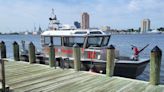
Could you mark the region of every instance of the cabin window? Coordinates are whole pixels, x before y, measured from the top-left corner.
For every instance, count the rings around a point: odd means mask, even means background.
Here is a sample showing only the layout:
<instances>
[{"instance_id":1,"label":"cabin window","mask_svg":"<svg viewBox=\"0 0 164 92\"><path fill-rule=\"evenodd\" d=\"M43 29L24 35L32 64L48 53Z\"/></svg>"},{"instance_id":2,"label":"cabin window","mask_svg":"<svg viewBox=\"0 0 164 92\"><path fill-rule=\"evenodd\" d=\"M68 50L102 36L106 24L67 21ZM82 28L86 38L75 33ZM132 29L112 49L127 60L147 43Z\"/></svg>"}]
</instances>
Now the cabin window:
<instances>
[{"instance_id":1,"label":"cabin window","mask_svg":"<svg viewBox=\"0 0 164 92\"><path fill-rule=\"evenodd\" d=\"M80 46L78 47L83 47L84 41L85 38L83 37L64 37L64 46L73 47L74 44L78 44Z\"/></svg>"},{"instance_id":2,"label":"cabin window","mask_svg":"<svg viewBox=\"0 0 164 92\"><path fill-rule=\"evenodd\" d=\"M87 32L75 32L75 34L87 34Z\"/></svg>"},{"instance_id":3,"label":"cabin window","mask_svg":"<svg viewBox=\"0 0 164 92\"><path fill-rule=\"evenodd\" d=\"M107 46L109 41L109 37L104 37L102 44L102 46Z\"/></svg>"},{"instance_id":4,"label":"cabin window","mask_svg":"<svg viewBox=\"0 0 164 92\"><path fill-rule=\"evenodd\" d=\"M90 32L90 34L103 34L101 32L97 31L93 32Z\"/></svg>"},{"instance_id":5,"label":"cabin window","mask_svg":"<svg viewBox=\"0 0 164 92\"><path fill-rule=\"evenodd\" d=\"M45 45L49 45L50 43L50 37L44 37L44 43Z\"/></svg>"},{"instance_id":6,"label":"cabin window","mask_svg":"<svg viewBox=\"0 0 164 92\"><path fill-rule=\"evenodd\" d=\"M62 43L61 38L62 37L53 37L53 44L59 46L61 46L61 41Z\"/></svg>"},{"instance_id":7,"label":"cabin window","mask_svg":"<svg viewBox=\"0 0 164 92\"><path fill-rule=\"evenodd\" d=\"M103 37L88 37L87 47L100 47L101 45L101 44Z\"/></svg>"}]
</instances>

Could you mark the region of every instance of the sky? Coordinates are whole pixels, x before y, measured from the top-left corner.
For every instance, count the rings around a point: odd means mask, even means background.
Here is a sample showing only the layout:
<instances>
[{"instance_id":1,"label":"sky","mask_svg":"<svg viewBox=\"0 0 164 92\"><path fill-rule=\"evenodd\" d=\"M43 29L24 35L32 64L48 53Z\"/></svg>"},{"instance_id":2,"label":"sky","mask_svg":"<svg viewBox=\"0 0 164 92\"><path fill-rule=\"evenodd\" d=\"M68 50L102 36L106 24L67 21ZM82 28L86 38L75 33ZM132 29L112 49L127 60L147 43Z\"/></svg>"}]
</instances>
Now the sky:
<instances>
[{"instance_id":1,"label":"sky","mask_svg":"<svg viewBox=\"0 0 164 92\"><path fill-rule=\"evenodd\" d=\"M62 24L68 24L73 25L74 20L75 21L81 21L81 16L82 12L88 12L90 16L90 25L91 27L95 27L110 26L112 30L113 29L126 29L133 28L137 29L139 28L141 24L141 20L146 19L148 19L147 18L151 20L151 28L154 29L161 27L164 27L164 0L0 0L0 32L4 33L7 32L16 32L25 31L27 30L32 31L34 28L34 26L39 27L39 25L45 30L48 26L49 21L48 18L50 17L51 13L51 9L54 8L55 13Z\"/></svg>"}]
</instances>

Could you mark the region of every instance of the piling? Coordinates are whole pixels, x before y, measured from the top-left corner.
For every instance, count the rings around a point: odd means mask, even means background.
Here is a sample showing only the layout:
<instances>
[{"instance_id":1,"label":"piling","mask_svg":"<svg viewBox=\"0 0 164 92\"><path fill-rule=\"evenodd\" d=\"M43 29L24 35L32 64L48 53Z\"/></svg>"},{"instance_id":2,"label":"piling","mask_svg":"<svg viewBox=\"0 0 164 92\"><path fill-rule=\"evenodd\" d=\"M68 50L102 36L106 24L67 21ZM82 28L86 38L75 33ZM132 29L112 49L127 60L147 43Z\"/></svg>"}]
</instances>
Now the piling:
<instances>
[{"instance_id":1,"label":"piling","mask_svg":"<svg viewBox=\"0 0 164 92\"><path fill-rule=\"evenodd\" d=\"M81 67L80 64L81 66L81 61L80 63L81 58L80 47L76 44L74 44L73 47L73 51L74 63L74 67L75 71L79 71Z\"/></svg>"},{"instance_id":2,"label":"piling","mask_svg":"<svg viewBox=\"0 0 164 92\"><path fill-rule=\"evenodd\" d=\"M107 49L107 55L106 68L106 76L111 77L113 76L114 72L114 67L115 63L114 65L115 55L115 47L112 45L110 45Z\"/></svg>"},{"instance_id":3,"label":"piling","mask_svg":"<svg viewBox=\"0 0 164 92\"><path fill-rule=\"evenodd\" d=\"M49 54L49 63L50 67L55 67L56 69L56 64L55 55L55 51L53 43L50 43L49 48L50 49Z\"/></svg>"},{"instance_id":4,"label":"piling","mask_svg":"<svg viewBox=\"0 0 164 92\"><path fill-rule=\"evenodd\" d=\"M2 78L0 78L2 82L2 92L6 92L6 88L5 77L5 73L4 62L1 58L0 60L1 66L0 64L1 68L1 72L0 70L1 76L0 77Z\"/></svg>"},{"instance_id":5,"label":"piling","mask_svg":"<svg viewBox=\"0 0 164 92\"><path fill-rule=\"evenodd\" d=\"M20 59L19 50L19 46L17 42L15 41L14 40L13 47L13 53L14 59L15 61L19 61Z\"/></svg>"},{"instance_id":6,"label":"piling","mask_svg":"<svg viewBox=\"0 0 164 92\"><path fill-rule=\"evenodd\" d=\"M1 54L1 58L6 58L6 46L4 41L3 40L0 44Z\"/></svg>"},{"instance_id":7,"label":"piling","mask_svg":"<svg viewBox=\"0 0 164 92\"><path fill-rule=\"evenodd\" d=\"M160 82L160 70L161 62L162 52L158 46L156 46L151 50L150 65L150 84L154 85L158 85Z\"/></svg>"},{"instance_id":8,"label":"piling","mask_svg":"<svg viewBox=\"0 0 164 92\"><path fill-rule=\"evenodd\" d=\"M32 64L30 63L35 63L36 59L35 52L35 47L33 43L31 42L30 41L29 48L29 63Z\"/></svg>"}]
</instances>

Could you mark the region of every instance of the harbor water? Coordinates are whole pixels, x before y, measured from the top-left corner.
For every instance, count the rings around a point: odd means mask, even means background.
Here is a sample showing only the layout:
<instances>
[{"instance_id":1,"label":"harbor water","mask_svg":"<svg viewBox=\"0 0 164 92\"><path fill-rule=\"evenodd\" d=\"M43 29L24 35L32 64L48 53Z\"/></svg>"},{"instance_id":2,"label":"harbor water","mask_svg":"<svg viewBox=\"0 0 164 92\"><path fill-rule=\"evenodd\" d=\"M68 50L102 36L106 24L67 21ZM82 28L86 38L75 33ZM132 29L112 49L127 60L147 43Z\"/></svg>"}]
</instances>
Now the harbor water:
<instances>
[{"instance_id":1,"label":"harbor water","mask_svg":"<svg viewBox=\"0 0 164 92\"><path fill-rule=\"evenodd\" d=\"M112 35L110 40L109 45L112 44L114 45L117 50L119 50L119 54L122 55L131 56L132 54L131 44L132 45L136 46L140 49L144 47L145 45L149 44L149 45L145 50L140 53L140 57L143 58L150 58L150 53L154 46L155 48L156 44L163 52L164 50L164 34L147 34L141 35L138 34L134 35ZM31 42L33 42L36 47L38 51L41 51L41 46L40 35L0 35L0 41L4 41L6 43L7 51L7 56L8 58L12 58L13 56L13 50L12 45L14 41L17 41L20 45L22 40L23 40L26 42L26 46ZM149 64L148 64L145 70L141 75L136 78L138 79L148 81L149 79ZM163 84L164 84L164 56L162 57L161 68L160 82Z\"/></svg>"}]
</instances>

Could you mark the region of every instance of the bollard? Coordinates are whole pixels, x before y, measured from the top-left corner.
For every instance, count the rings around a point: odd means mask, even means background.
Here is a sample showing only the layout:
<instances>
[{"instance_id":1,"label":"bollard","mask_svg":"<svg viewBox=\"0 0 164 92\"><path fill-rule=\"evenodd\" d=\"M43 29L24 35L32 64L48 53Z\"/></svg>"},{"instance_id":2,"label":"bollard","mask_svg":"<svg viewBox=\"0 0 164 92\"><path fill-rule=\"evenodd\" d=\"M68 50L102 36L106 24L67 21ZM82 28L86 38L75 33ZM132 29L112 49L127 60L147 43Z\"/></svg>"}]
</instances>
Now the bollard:
<instances>
[{"instance_id":1,"label":"bollard","mask_svg":"<svg viewBox=\"0 0 164 92\"><path fill-rule=\"evenodd\" d=\"M80 61L81 59L80 47L76 44L74 44L73 47L73 51L74 63L74 67L75 71L79 71L81 67L80 65L81 65Z\"/></svg>"},{"instance_id":2,"label":"bollard","mask_svg":"<svg viewBox=\"0 0 164 92\"><path fill-rule=\"evenodd\" d=\"M14 59L15 61L19 61L20 60L19 51L19 46L17 42L15 41L14 40L13 47L13 53Z\"/></svg>"},{"instance_id":3,"label":"bollard","mask_svg":"<svg viewBox=\"0 0 164 92\"><path fill-rule=\"evenodd\" d=\"M33 43L31 42L30 41L29 48L29 63L32 64L30 63L35 63L36 59L35 52L35 47Z\"/></svg>"},{"instance_id":4,"label":"bollard","mask_svg":"<svg viewBox=\"0 0 164 92\"><path fill-rule=\"evenodd\" d=\"M55 67L56 69L56 63L55 56L55 52L54 47L52 43L50 43L49 48L50 52L49 50L49 63L50 67Z\"/></svg>"},{"instance_id":5,"label":"bollard","mask_svg":"<svg viewBox=\"0 0 164 92\"><path fill-rule=\"evenodd\" d=\"M5 42L2 41L0 44L1 54L1 58L6 58L6 47Z\"/></svg>"},{"instance_id":6,"label":"bollard","mask_svg":"<svg viewBox=\"0 0 164 92\"><path fill-rule=\"evenodd\" d=\"M115 63L114 65L115 53L115 47L112 45L110 45L107 49L107 55L106 68L106 76L111 77L113 76L114 72L114 67Z\"/></svg>"},{"instance_id":7,"label":"bollard","mask_svg":"<svg viewBox=\"0 0 164 92\"><path fill-rule=\"evenodd\" d=\"M160 70L161 62L162 52L158 46L156 46L151 50L150 65L150 84L154 85L158 85L160 82Z\"/></svg>"}]
</instances>

